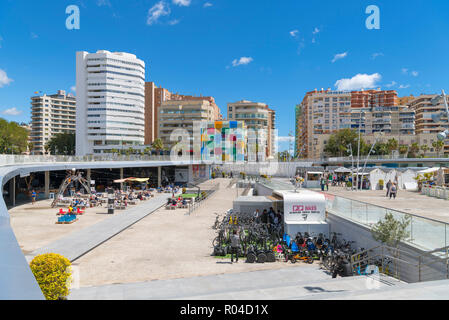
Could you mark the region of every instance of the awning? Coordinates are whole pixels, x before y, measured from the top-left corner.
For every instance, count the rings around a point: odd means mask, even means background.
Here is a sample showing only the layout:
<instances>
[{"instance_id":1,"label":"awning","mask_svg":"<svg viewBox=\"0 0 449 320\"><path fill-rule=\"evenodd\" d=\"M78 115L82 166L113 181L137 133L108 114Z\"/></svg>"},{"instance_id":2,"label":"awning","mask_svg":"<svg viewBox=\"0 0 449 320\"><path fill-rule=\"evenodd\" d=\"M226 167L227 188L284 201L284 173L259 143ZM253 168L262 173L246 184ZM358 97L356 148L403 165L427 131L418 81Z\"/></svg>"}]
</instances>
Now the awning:
<instances>
[{"instance_id":1,"label":"awning","mask_svg":"<svg viewBox=\"0 0 449 320\"><path fill-rule=\"evenodd\" d=\"M146 182L150 179L148 178L136 178L132 177L130 178L120 179L112 181L115 183L119 183L132 182Z\"/></svg>"}]
</instances>

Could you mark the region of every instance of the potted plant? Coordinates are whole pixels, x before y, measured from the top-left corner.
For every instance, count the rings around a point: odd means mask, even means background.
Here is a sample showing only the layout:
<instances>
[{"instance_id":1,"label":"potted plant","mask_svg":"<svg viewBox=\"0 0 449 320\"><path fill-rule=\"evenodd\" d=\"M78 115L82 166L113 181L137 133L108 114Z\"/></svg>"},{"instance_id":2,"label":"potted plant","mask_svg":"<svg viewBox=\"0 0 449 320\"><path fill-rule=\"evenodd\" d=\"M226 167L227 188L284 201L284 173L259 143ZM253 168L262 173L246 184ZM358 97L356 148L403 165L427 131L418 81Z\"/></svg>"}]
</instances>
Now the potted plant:
<instances>
[{"instance_id":1,"label":"potted plant","mask_svg":"<svg viewBox=\"0 0 449 320\"><path fill-rule=\"evenodd\" d=\"M378 181L379 189L379 190L383 190L384 188L384 181L385 180L381 179Z\"/></svg>"},{"instance_id":2,"label":"potted plant","mask_svg":"<svg viewBox=\"0 0 449 320\"><path fill-rule=\"evenodd\" d=\"M213 171L211 175L212 179L215 179L216 175L215 171L214 173Z\"/></svg>"}]
</instances>

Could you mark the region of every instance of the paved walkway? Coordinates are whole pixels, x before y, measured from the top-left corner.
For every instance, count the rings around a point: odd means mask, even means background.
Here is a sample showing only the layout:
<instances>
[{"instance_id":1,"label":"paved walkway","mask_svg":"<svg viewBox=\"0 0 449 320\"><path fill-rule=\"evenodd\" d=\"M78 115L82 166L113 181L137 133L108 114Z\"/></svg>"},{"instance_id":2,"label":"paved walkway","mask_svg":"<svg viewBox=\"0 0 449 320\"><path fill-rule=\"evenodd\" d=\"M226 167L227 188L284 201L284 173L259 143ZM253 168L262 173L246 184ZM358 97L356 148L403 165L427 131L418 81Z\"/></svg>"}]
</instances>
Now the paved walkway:
<instances>
[{"instance_id":1,"label":"paved walkway","mask_svg":"<svg viewBox=\"0 0 449 320\"><path fill-rule=\"evenodd\" d=\"M117 284L94 287L89 287L73 290L68 299L77 300L93 299L112 300L143 299L165 299L220 300L301 299L306 297L315 298L322 294L350 292L358 290L366 290L369 286L367 279L363 277L357 277L333 279L316 265L299 264L298 266L277 270L271 270L207 276L124 284ZM400 283L395 280L384 278L380 281L374 280L378 288L385 288Z\"/></svg>"},{"instance_id":2,"label":"paved walkway","mask_svg":"<svg viewBox=\"0 0 449 320\"><path fill-rule=\"evenodd\" d=\"M349 191L344 188L336 187L330 187L329 192L327 193L380 206L433 219L444 222L449 223L449 200L439 199L423 195L417 192L403 190L399 190L396 199L390 199L386 197L386 190L375 190Z\"/></svg>"},{"instance_id":3,"label":"paved walkway","mask_svg":"<svg viewBox=\"0 0 449 320\"><path fill-rule=\"evenodd\" d=\"M155 211L166 203L169 194L156 194L155 197L127 210L119 215L115 215L91 226L72 233L30 253L32 254L25 256L29 262L34 256L45 253L57 253L62 255L72 262L116 235L127 228Z\"/></svg>"}]
</instances>

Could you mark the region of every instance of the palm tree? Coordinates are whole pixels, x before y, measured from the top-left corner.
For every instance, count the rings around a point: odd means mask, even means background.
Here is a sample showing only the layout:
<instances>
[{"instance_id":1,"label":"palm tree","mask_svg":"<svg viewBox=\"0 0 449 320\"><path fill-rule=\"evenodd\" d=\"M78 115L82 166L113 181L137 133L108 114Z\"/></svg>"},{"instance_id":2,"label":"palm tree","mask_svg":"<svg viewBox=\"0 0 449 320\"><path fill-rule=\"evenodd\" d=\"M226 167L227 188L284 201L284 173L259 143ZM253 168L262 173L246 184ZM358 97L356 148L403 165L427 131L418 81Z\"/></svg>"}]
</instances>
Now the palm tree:
<instances>
[{"instance_id":1,"label":"palm tree","mask_svg":"<svg viewBox=\"0 0 449 320\"><path fill-rule=\"evenodd\" d=\"M407 154L408 148L408 146L406 145L400 145L399 148L399 152L402 156L403 155Z\"/></svg>"},{"instance_id":2,"label":"palm tree","mask_svg":"<svg viewBox=\"0 0 449 320\"><path fill-rule=\"evenodd\" d=\"M439 158L440 152L444 146L444 142L439 140L432 142L432 145L435 149L437 151L437 155Z\"/></svg>"},{"instance_id":3,"label":"palm tree","mask_svg":"<svg viewBox=\"0 0 449 320\"><path fill-rule=\"evenodd\" d=\"M412 143L409 149L409 157L416 157L416 156L419 152L420 146L419 148L419 144L417 142L413 142L415 143Z\"/></svg>"},{"instance_id":4,"label":"palm tree","mask_svg":"<svg viewBox=\"0 0 449 320\"><path fill-rule=\"evenodd\" d=\"M156 151L160 151L164 149L164 145L162 140L159 138L155 139L155 140L152 145L153 149L158 150Z\"/></svg>"},{"instance_id":5,"label":"palm tree","mask_svg":"<svg viewBox=\"0 0 449 320\"><path fill-rule=\"evenodd\" d=\"M398 149L398 145L399 145L397 140L393 138L391 140L390 138L386 144L388 151L389 155L390 154L394 151Z\"/></svg>"},{"instance_id":6,"label":"palm tree","mask_svg":"<svg viewBox=\"0 0 449 320\"><path fill-rule=\"evenodd\" d=\"M427 145L421 145L421 147L420 147L423 152L423 156L424 158L427 151L429 148Z\"/></svg>"}]
</instances>

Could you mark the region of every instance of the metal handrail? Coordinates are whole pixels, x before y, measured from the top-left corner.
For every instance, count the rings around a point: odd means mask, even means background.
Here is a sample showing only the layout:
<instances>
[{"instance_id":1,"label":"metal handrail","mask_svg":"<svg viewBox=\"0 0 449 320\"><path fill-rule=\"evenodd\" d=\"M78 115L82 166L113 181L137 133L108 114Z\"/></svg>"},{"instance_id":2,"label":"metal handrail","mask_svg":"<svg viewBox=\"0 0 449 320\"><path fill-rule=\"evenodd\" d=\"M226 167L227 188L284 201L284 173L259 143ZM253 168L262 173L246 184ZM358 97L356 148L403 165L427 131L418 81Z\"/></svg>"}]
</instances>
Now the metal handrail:
<instances>
[{"instance_id":1,"label":"metal handrail","mask_svg":"<svg viewBox=\"0 0 449 320\"><path fill-rule=\"evenodd\" d=\"M365 262L375 259L379 257L382 259L382 269L384 269L383 263L385 258L389 258L396 263L400 262L418 268L418 281L421 282L423 274L423 267L429 267L437 263L446 263L446 278L449 278L449 246L433 250L419 255L415 255L407 251L383 245L379 245L370 249L362 251L353 255L351 255L350 260L352 270L354 270L354 266L360 265ZM387 253L385 253L385 249L389 251L393 251L399 254L401 253L406 255L412 259L418 260L416 264L412 262L408 261ZM446 257L439 257L434 255L434 253L442 251L442 250L446 250ZM383 251L380 253L376 253L370 257L369 254L377 249L381 249ZM423 258L428 258L433 261L424 264ZM356 258L364 254L367 254L367 256L361 259ZM426 274L438 273L434 270Z\"/></svg>"}]
</instances>

